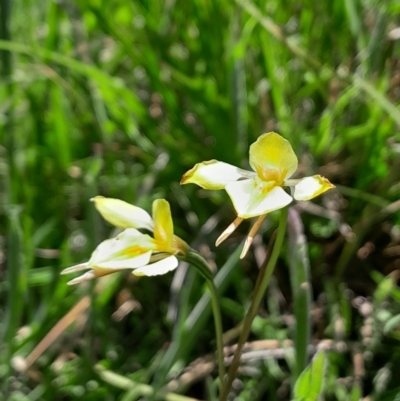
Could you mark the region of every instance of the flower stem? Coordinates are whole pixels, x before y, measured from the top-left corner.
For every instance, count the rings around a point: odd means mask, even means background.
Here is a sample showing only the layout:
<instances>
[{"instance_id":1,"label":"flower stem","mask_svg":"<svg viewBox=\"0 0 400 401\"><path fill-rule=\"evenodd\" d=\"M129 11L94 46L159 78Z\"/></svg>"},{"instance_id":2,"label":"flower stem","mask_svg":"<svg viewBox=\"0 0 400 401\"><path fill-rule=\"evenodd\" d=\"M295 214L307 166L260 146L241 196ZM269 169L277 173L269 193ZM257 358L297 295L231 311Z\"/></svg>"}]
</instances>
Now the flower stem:
<instances>
[{"instance_id":1,"label":"flower stem","mask_svg":"<svg viewBox=\"0 0 400 401\"><path fill-rule=\"evenodd\" d=\"M220 389L222 389L225 377L224 355L223 346L223 339L222 322L219 304L217 291L214 282L211 280L207 280L207 282L210 292L214 318L215 327L216 335L217 348L218 362L218 368L220 383Z\"/></svg>"},{"instance_id":2,"label":"flower stem","mask_svg":"<svg viewBox=\"0 0 400 401\"><path fill-rule=\"evenodd\" d=\"M281 213L278 230L275 242L265 270L261 268L257 282L260 284L256 286L254 295L251 304L243 322L243 326L232 362L228 372L228 375L220 395L220 401L225 401L228 397L231 386L237 372L243 347L250 333L252 322L257 313L258 309L276 265L277 260L284 240L286 228L288 208L286 207L281 210Z\"/></svg>"},{"instance_id":3,"label":"flower stem","mask_svg":"<svg viewBox=\"0 0 400 401\"><path fill-rule=\"evenodd\" d=\"M213 280L212 272L210 267L203 257L194 250L191 250L186 254L185 259L188 263L193 265L206 280L210 293L214 319L216 337L217 349L218 368L220 384L220 388L221 390L224 382L225 372L224 362L223 343L222 335L223 335L222 321L217 290Z\"/></svg>"}]
</instances>

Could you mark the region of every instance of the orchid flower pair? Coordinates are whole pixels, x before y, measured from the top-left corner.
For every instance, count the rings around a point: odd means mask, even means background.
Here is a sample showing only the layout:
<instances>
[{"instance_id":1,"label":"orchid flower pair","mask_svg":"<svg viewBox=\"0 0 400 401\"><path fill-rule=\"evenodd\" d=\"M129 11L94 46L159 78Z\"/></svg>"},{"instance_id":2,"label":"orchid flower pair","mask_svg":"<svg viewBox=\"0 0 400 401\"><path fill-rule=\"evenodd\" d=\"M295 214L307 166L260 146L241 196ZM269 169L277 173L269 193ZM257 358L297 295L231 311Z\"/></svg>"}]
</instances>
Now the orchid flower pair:
<instances>
[{"instance_id":1,"label":"orchid flower pair","mask_svg":"<svg viewBox=\"0 0 400 401\"><path fill-rule=\"evenodd\" d=\"M238 215L232 224L221 235L216 242L217 246L230 235L244 219L259 217L250 231L241 256L244 257L267 214L288 205L293 199L282 187L291 187L294 199L301 201L309 200L334 187L327 179L319 175L296 179L291 178L297 169L298 160L289 142L273 131L262 135L250 147L250 165L254 171L247 171L226 163L215 160L198 163L182 177L181 184L194 183L207 190L225 189L230 197ZM170 208L168 202L162 198L153 202L153 219L142 209L120 200L96 196L93 200L97 209L105 219L115 226L124 229L117 237L104 241L96 248L88 262L65 269L62 273L65 274L90 269L85 274L70 281L69 284L74 284L110 274L116 271L130 269L134 274L151 276L167 273L177 267L179 258L184 258L190 247L181 239L174 235ZM142 229L154 232L152 237L137 230Z\"/></svg>"}]
</instances>

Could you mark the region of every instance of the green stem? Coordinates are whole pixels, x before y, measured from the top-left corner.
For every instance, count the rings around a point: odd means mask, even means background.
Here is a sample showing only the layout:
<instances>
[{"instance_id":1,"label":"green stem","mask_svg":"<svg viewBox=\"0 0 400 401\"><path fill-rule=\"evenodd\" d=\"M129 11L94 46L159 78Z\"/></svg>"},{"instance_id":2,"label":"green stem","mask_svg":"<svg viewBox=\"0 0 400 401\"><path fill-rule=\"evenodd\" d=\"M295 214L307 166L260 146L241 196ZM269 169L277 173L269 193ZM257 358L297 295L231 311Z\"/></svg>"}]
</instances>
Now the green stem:
<instances>
[{"instance_id":1,"label":"green stem","mask_svg":"<svg viewBox=\"0 0 400 401\"><path fill-rule=\"evenodd\" d=\"M288 208L286 207L281 210L281 214L279 224L277 236L272 252L265 270L260 269L260 272L263 276L261 280L257 279L260 283L254 295L250 306L243 323L243 327L231 365L228 372L228 376L224 384L220 397L220 401L225 401L228 397L231 386L239 366L241 353L244 345L250 333L252 322L259 308L260 304L275 268L278 257L284 240L286 228Z\"/></svg>"},{"instance_id":2,"label":"green stem","mask_svg":"<svg viewBox=\"0 0 400 401\"><path fill-rule=\"evenodd\" d=\"M223 341L223 337L222 322L217 292L215 284L212 280L207 280L207 284L210 290L213 312L215 327L217 347L218 367L219 376L220 382L220 388L222 388L224 382L225 374L224 360Z\"/></svg>"},{"instance_id":3,"label":"green stem","mask_svg":"<svg viewBox=\"0 0 400 401\"><path fill-rule=\"evenodd\" d=\"M222 389L225 375L223 343L223 337L222 321L219 303L217 290L213 280L211 269L207 262L195 250L190 250L186 255L185 259L189 264L193 265L206 280L210 293L214 319L216 336L217 350L218 368L220 383L220 389Z\"/></svg>"}]
</instances>

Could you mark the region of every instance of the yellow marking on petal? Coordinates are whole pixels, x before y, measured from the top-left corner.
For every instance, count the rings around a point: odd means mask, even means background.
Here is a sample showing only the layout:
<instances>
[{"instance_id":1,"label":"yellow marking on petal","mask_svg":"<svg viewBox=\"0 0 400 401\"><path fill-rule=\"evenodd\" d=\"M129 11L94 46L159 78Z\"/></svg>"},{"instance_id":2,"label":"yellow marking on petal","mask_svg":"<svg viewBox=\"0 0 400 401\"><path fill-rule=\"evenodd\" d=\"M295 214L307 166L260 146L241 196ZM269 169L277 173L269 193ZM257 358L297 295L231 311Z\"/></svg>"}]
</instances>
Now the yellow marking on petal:
<instances>
[{"instance_id":1,"label":"yellow marking on petal","mask_svg":"<svg viewBox=\"0 0 400 401\"><path fill-rule=\"evenodd\" d=\"M169 203L164 199L158 199L153 202L153 209L154 231L154 237L156 241L160 241L164 247L169 248L172 246L173 238L174 235L173 230L173 223Z\"/></svg>"},{"instance_id":2,"label":"yellow marking on petal","mask_svg":"<svg viewBox=\"0 0 400 401\"><path fill-rule=\"evenodd\" d=\"M137 229L129 228L120 233L117 237L106 240L99 244L93 252L88 264L91 266L95 266L107 261L117 260L122 258L126 259L128 258L124 252L128 249L134 247L139 247L148 251L155 248L154 240L148 235L140 233Z\"/></svg>"},{"instance_id":3,"label":"yellow marking on petal","mask_svg":"<svg viewBox=\"0 0 400 401\"><path fill-rule=\"evenodd\" d=\"M121 256L126 255L133 256L137 256L147 252L152 249L149 249L138 246L132 246L123 250L120 254Z\"/></svg>"},{"instance_id":4,"label":"yellow marking on petal","mask_svg":"<svg viewBox=\"0 0 400 401\"><path fill-rule=\"evenodd\" d=\"M302 179L295 185L294 190L294 197L296 200L305 201L312 199L317 196L335 187L329 180L324 177L320 175L313 175L315 176L306 177Z\"/></svg>"},{"instance_id":5,"label":"yellow marking on petal","mask_svg":"<svg viewBox=\"0 0 400 401\"><path fill-rule=\"evenodd\" d=\"M180 182L182 185L191 183L196 184L205 189L210 190L215 190L224 189L226 185L230 182L236 181L244 177L251 177L255 174L249 171L243 170L237 167L224 162L222 162L215 160L209 160L195 165L195 166L184 174Z\"/></svg>"},{"instance_id":6,"label":"yellow marking on petal","mask_svg":"<svg viewBox=\"0 0 400 401\"><path fill-rule=\"evenodd\" d=\"M243 259L246 255L248 251L254 240L254 238L256 234L260 228L267 215L261 215L257 220L252 227L245 242L243 249L240 256L240 259Z\"/></svg>"},{"instance_id":7,"label":"yellow marking on petal","mask_svg":"<svg viewBox=\"0 0 400 401\"><path fill-rule=\"evenodd\" d=\"M152 251L148 251L134 256L129 256L121 255L109 260L103 261L98 262L97 264L93 264L93 268L96 272L99 271L109 270L114 272L116 271L134 269L147 265L151 259Z\"/></svg>"},{"instance_id":8,"label":"yellow marking on petal","mask_svg":"<svg viewBox=\"0 0 400 401\"><path fill-rule=\"evenodd\" d=\"M262 167L257 170L259 174L257 175L265 182L273 182L276 184L274 185L282 186L283 180L284 182L284 177L287 175L286 170L268 169Z\"/></svg>"},{"instance_id":9,"label":"yellow marking on petal","mask_svg":"<svg viewBox=\"0 0 400 401\"><path fill-rule=\"evenodd\" d=\"M243 218L237 217L223 232L218 238L216 241L215 245L218 246L230 236L242 222L243 220Z\"/></svg>"},{"instance_id":10,"label":"yellow marking on petal","mask_svg":"<svg viewBox=\"0 0 400 401\"><path fill-rule=\"evenodd\" d=\"M273 188L279 186L276 181L266 181L262 180L258 177L256 177L254 181L255 181L255 185L259 190L260 192L264 194L268 194Z\"/></svg>"},{"instance_id":11,"label":"yellow marking on petal","mask_svg":"<svg viewBox=\"0 0 400 401\"><path fill-rule=\"evenodd\" d=\"M117 227L124 228L144 228L151 231L153 228L153 223L149 214L144 210L119 199L107 198L101 196L97 196L91 199L95 204L96 208L105 220Z\"/></svg>"},{"instance_id":12,"label":"yellow marking on petal","mask_svg":"<svg viewBox=\"0 0 400 401\"><path fill-rule=\"evenodd\" d=\"M278 185L282 185L283 181L291 176L297 170L298 162L297 158L289 142L277 133L273 132L269 132L260 136L255 143L250 146L250 165L262 180L267 181L275 181Z\"/></svg>"}]
</instances>

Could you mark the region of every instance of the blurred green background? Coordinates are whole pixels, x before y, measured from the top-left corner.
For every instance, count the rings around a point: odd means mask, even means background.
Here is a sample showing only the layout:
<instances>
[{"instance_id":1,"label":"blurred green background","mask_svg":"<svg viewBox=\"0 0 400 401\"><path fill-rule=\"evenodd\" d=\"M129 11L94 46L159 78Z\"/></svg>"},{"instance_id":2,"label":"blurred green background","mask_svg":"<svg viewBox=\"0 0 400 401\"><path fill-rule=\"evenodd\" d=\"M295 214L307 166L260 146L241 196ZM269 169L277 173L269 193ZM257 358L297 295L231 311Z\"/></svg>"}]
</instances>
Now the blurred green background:
<instances>
[{"instance_id":1,"label":"blurred green background","mask_svg":"<svg viewBox=\"0 0 400 401\"><path fill-rule=\"evenodd\" d=\"M193 185L179 187L181 175L199 161L217 159L248 168L248 147L261 133L275 130L291 142L299 158L299 176L321 173L338 186L314 202L295 206L303 221L307 243L313 293L309 303L313 347L325 340L333 340L326 374L325 400L400 400L400 290L397 285L400 266L400 134L400 3L396 0L339 0L335 1L267 0L140 0L0 0L0 6L0 373L0 400L134 400L158 398L167 400L216 399L215 371L206 362L215 348L213 322L203 280L183 264L175 273L153 278L134 278L130 273L111 276L90 285L67 287L68 278L58 274L64 268L87 259L97 244L115 233L99 216L88 199L98 194L122 199L151 211L152 200L163 196L171 203L176 233L197 249L221 273L218 277L225 331L236 327L243 318L266 247L277 220L272 213L248 256L239 262L240 245L251 225L246 222L216 250L214 241L236 216L225 191L204 191ZM238 400L289 400L295 359L291 348L266 342L260 351L244 361L230 398ZM291 284L293 237L289 237L259 316L254 323L251 340L292 340L294 323ZM231 344L238 337L233 330Z\"/></svg>"}]
</instances>

